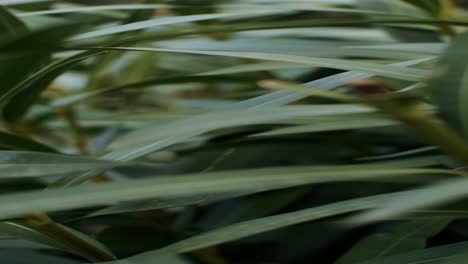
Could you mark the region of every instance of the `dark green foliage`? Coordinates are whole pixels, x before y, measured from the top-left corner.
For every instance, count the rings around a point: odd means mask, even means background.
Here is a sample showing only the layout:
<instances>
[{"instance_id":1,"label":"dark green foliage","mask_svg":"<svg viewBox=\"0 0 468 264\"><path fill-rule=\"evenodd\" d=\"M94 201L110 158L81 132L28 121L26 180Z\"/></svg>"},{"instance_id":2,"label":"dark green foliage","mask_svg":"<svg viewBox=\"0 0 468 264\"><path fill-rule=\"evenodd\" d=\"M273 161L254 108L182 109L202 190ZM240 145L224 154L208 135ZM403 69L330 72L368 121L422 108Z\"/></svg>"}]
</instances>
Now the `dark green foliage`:
<instances>
[{"instance_id":1,"label":"dark green foliage","mask_svg":"<svg viewBox=\"0 0 468 264\"><path fill-rule=\"evenodd\" d=\"M218 264L284 264L321 263L354 264L465 263L468 250L467 211L468 174L463 170L468 164L468 111L466 67L468 60L465 10L451 1L362 0L356 1L227 1L103 1L62 1L4 0L0 14L0 263L24 264L28 263L185 264L189 263Z\"/></svg>"}]
</instances>

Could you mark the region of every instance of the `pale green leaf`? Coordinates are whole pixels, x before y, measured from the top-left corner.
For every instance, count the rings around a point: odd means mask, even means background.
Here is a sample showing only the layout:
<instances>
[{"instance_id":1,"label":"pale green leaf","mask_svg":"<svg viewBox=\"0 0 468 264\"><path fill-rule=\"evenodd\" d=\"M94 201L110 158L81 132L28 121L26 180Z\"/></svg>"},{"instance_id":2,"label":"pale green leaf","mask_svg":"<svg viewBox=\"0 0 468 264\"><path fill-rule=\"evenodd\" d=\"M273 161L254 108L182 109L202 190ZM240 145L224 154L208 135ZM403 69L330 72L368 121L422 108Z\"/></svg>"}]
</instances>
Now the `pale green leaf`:
<instances>
[{"instance_id":1,"label":"pale green leaf","mask_svg":"<svg viewBox=\"0 0 468 264\"><path fill-rule=\"evenodd\" d=\"M119 182L89 186L80 186L65 188L50 188L44 191L34 191L15 194L8 194L0 196L0 218L9 218L39 211L53 211L102 205L110 205L122 202L156 198L170 198L228 192L257 192L291 187L314 183L325 182L373 179L424 174L450 174L450 171L437 169L395 168L384 168L372 165L367 166L306 167L271 169L262 169L239 171L210 173L180 176L176 177L159 177L152 179Z\"/></svg>"}]
</instances>

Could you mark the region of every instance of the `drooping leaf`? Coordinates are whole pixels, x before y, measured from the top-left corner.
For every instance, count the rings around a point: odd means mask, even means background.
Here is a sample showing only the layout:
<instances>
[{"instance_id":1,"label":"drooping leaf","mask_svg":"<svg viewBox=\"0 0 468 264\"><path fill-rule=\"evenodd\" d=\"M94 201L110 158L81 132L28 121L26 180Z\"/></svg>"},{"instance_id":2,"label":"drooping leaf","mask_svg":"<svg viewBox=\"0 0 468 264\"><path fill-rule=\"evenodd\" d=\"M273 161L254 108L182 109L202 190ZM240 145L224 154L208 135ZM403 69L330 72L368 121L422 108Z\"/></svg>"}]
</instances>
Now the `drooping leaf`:
<instances>
[{"instance_id":1,"label":"drooping leaf","mask_svg":"<svg viewBox=\"0 0 468 264\"><path fill-rule=\"evenodd\" d=\"M468 54L465 49L468 42L468 34L463 34L456 39L437 63L430 84L430 91L433 100L438 107L442 118L455 130L462 135L468 136L468 61L467 63Z\"/></svg>"},{"instance_id":2,"label":"drooping leaf","mask_svg":"<svg viewBox=\"0 0 468 264\"><path fill-rule=\"evenodd\" d=\"M140 129L123 136L115 141L111 147L117 151L121 151L125 148L133 148L143 143L147 146L157 140L164 140L169 137L190 135L192 136L196 135L217 129L250 124L271 123L276 121L302 117L323 116L328 116L342 114L372 113L374 110L370 108L362 106L349 104L342 104L340 105L322 105L300 106L290 106L263 108L247 110L230 110L200 115L193 118L189 121L185 120L176 121L163 127L155 125Z\"/></svg>"},{"instance_id":3,"label":"drooping leaf","mask_svg":"<svg viewBox=\"0 0 468 264\"><path fill-rule=\"evenodd\" d=\"M47 152L53 152L51 153L58 152L51 147L37 142L30 139L18 136L10 133L4 132L0 132L0 148L10 150L15 150Z\"/></svg>"},{"instance_id":4,"label":"drooping leaf","mask_svg":"<svg viewBox=\"0 0 468 264\"><path fill-rule=\"evenodd\" d=\"M446 17L451 15L453 11L454 7L454 3L450 0L428 0L424 1L410 0L403 0L403 1L415 6L416 6L421 9L428 13L430 16L438 18L439 17Z\"/></svg>"},{"instance_id":5,"label":"drooping leaf","mask_svg":"<svg viewBox=\"0 0 468 264\"><path fill-rule=\"evenodd\" d=\"M297 56L281 54L274 54L255 52L242 52L220 51L187 50L172 49L154 48L121 47L112 48L104 48L102 49L134 51L159 52L182 53L230 57L274 61L298 63L307 64L311 66L324 67L346 70L361 71L394 78L411 81L418 81L429 73L424 70L411 68L404 68L395 66L381 65L363 62L349 60L345 60L322 58Z\"/></svg>"},{"instance_id":6,"label":"drooping leaf","mask_svg":"<svg viewBox=\"0 0 468 264\"><path fill-rule=\"evenodd\" d=\"M237 103L233 108L238 109L246 109L264 107L282 105L294 102L307 97L307 95L285 91L277 91L266 94ZM363 79L372 77L375 75L362 72L349 71L329 76L303 84L307 86L315 87L327 90L334 89L347 83L354 79ZM434 60L436 57L428 57L424 58L391 64L393 66L406 67Z\"/></svg>"},{"instance_id":7,"label":"drooping leaf","mask_svg":"<svg viewBox=\"0 0 468 264\"><path fill-rule=\"evenodd\" d=\"M0 151L0 179L28 177L35 177L48 176L81 172L93 169L109 169L118 166L120 164L76 156L53 154L36 152L20 151Z\"/></svg>"},{"instance_id":8,"label":"drooping leaf","mask_svg":"<svg viewBox=\"0 0 468 264\"><path fill-rule=\"evenodd\" d=\"M14 87L7 93L0 96L0 105L2 102L8 101L3 110L3 117L8 121L12 122L22 117L30 107L38 98L43 90L44 91L52 81L71 67L81 61L88 58L99 55L101 53L92 51L79 54L45 66L40 70L34 73Z\"/></svg>"},{"instance_id":9,"label":"drooping leaf","mask_svg":"<svg viewBox=\"0 0 468 264\"><path fill-rule=\"evenodd\" d=\"M385 219L407 213L412 210L421 209L426 209L445 204L456 201L465 197L466 197L466 189L468 185L468 179L455 179L426 187L422 187L414 189L390 203L385 207L369 211L356 216L349 220L363 223L372 222L378 220Z\"/></svg>"},{"instance_id":10,"label":"drooping leaf","mask_svg":"<svg viewBox=\"0 0 468 264\"><path fill-rule=\"evenodd\" d=\"M142 211L161 209L192 205L196 204L201 205L209 204L252 194L256 192L254 189L253 191L237 192L224 192L219 194L215 193L206 195L196 195L178 198L158 198L144 201L126 202L101 209L86 216L87 217L127 213ZM399 168L412 168L438 166L442 163L444 157L438 156L430 156L426 157L408 158L405 159L379 162L365 164L378 167L381 166L385 166ZM457 211L448 212L440 211L427 211L423 212L429 214L432 212L439 213L443 216L464 215L463 212Z\"/></svg>"},{"instance_id":11,"label":"drooping leaf","mask_svg":"<svg viewBox=\"0 0 468 264\"><path fill-rule=\"evenodd\" d=\"M2 86L0 90L0 105L5 106L13 96L18 94L18 86L24 89L23 85L28 84L29 86L28 92L20 94L10 106L3 110L4 117L11 121L15 120L23 114L31 103L35 100L39 92L43 90L50 81L59 74L53 66L53 74L50 74L50 67L45 70L37 68L50 60L51 49L58 47L64 39L71 35L80 28L74 24L62 24L48 27L18 36L5 42L0 45L0 78L2 81ZM43 77L40 83L30 83L30 79L42 74L44 71L49 74ZM13 58L9 58L12 54L17 54Z\"/></svg>"},{"instance_id":12,"label":"drooping leaf","mask_svg":"<svg viewBox=\"0 0 468 264\"><path fill-rule=\"evenodd\" d=\"M17 18L12 14L4 8L0 6L0 32L1 30L2 34L0 37L0 43L2 43L6 42L10 39L14 38L27 33L29 31L28 30L24 24Z\"/></svg>"},{"instance_id":13,"label":"drooping leaf","mask_svg":"<svg viewBox=\"0 0 468 264\"><path fill-rule=\"evenodd\" d=\"M65 257L56 255L52 253L42 252L33 250L19 249L0 249L0 257L5 263L14 264L26 264L31 263L31 259L37 264L82 264L82 262Z\"/></svg>"},{"instance_id":14,"label":"drooping leaf","mask_svg":"<svg viewBox=\"0 0 468 264\"><path fill-rule=\"evenodd\" d=\"M29 53L21 54L15 54L15 51L7 48L9 45L10 49L13 43L18 39L24 38L26 35L31 34L24 24L12 14L2 7L0 7L0 30L3 34L0 38L0 78L2 82L2 85L0 89L0 96L2 96L10 91L12 86L13 86L25 78L34 70L38 67L48 58L48 54Z\"/></svg>"},{"instance_id":15,"label":"drooping leaf","mask_svg":"<svg viewBox=\"0 0 468 264\"><path fill-rule=\"evenodd\" d=\"M22 220L18 220L14 222L13 221L0 223L0 232L13 237L41 243L63 251L79 255L92 260L94 259L93 254L101 254L109 257L109 259L116 259L113 255L104 245L90 237L82 233L67 227L63 225L52 222L32 225L26 221ZM77 243L70 243L70 236L66 242L60 236L65 232L69 235L73 236L75 241L79 240L79 247L73 246ZM91 255L89 251L95 251Z\"/></svg>"},{"instance_id":16,"label":"drooping leaf","mask_svg":"<svg viewBox=\"0 0 468 264\"><path fill-rule=\"evenodd\" d=\"M0 231L3 235L7 235L13 237L11 238L23 239L40 243L40 244L50 246L48 247L59 249L66 250L66 248L58 242L52 239L44 234L33 229L28 226L23 222L18 221L16 222L4 222L0 223Z\"/></svg>"},{"instance_id":17,"label":"drooping leaf","mask_svg":"<svg viewBox=\"0 0 468 264\"><path fill-rule=\"evenodd\" d=\"M366 237L353 246L349 251L336 262L336 264L343 264L360 263L367 260L377 259L385 256L389 256L401 254L420 249L424 249L426 247L427 241L430 237L435 235L448 225L447 224L453 219L449 218L435 218L433 219L428 219L414 220L396 224L388 229L381 232L378 231Z\"/></svg>"},{"instance_id":18,"label":"drooping leaf","mask_svg":"<svg viewBox=\"0 0 468 264\"><path fill-rule=\"evenodd\" d=\"M187 264L192 263L187 260L183 257L175 254L171 254L158 252L150 252L148 253L144 253L134 256L120 260L108 262L100 262L97 264L151 264L155 263L174 264Z\"/></svg>"},{"instance_id":19,"label":"drooping leaf","mask_svg":"<svg viewBox=\"0 0 468 264\"><path fill-rule=\"evenodd\" d=\"M392 198L394 194L386 194L384 195L372 196L339 202L302 210L294 212L260 218L234 224L207 232L172 244L159 251L166 252L182 253L224 243L273 230L305 222L342 214L359 211L384 205L388 200Z\"/></svg>"},{"instance_id":20,"label":"drooping leaf","mask_svg":"<svg viewBox=\"0 0 468 264\"><path fill-rule=\"evenodd\" d=\"M417 250L407 253L394 255L394 256L383 257L373 260L361 262L358 264L413 264L417 263L432 264L449 264L451 260L456 258L466 252L468 245L466 241L457 243L440 246ZM465 262L455 262L451 264L460 264Z\"/></svg>"},{"instance_id":21,"label":"drooping leaf","mask_svg":"<svg viewBox=\"0 0 468 264\"><path fill-rule=\"evenodd\" d=\"M72 38L74 41L111 35L121 33L144 29L159 26L175 24L180 23L184 23L207 20L239 16L244 16L249 14L243 13L227 13L223 14L207 14L197 15L179 16L158 18L150 20L143 21L131 23L119 26L112 27L84 33L77 35ZM250 14L255 14L255 11Z\"/></svg>"},{"instance_id":22,"label":"drooping leaf","mask_svg":"<svg viewBox=\"0 0 468 264\"><path fill-rule=\"evenodd\" d=\"M182 124L193 129L192 123L200 125L204 119L212 120L211 114L200 116L188 120L183 120L180 122L175 122L168 125L157 128L158 133L155 133L152 128L144 128L128 134L121 138L125 141L125 138L132 139L133 148L128 149L120 149L107 154L102 158L112 160L131 160L145 155L152 152L180 142L198 134L185 133L179 128ZM307 97L307 95L285 91L277 91L240 102L229 108L232 109L254 109L287 104L301 99ZM307 83L306 85L323 89L333 89L342 85L354 79L367 78L374 76L366 73L352 71L337 74ZM65 177L60 180L54 185L61 186L66 186L78 184L86 180L99 172L95 171L91 171L77 177ZM140 136L147 133L148 131L152 131L153 143L150 144L146 143L137 147L134 140L141 140ZM393 65L404 67L430 61L435 57L428 57L426 58L401 62ZM172 134L176 130L184 135L175 136ZM171 136L159 138L161 132L163 136L171 132ZM201 133L208 131L206 126ZM349 113L349 109L345 112Z\"/></svg>"},{"instance_id":23,"label":"drooping leaf","mask_svg":"<svg viewBox=\"0 0 468 264\"><path fill-rule=\"evenodd\" d=\"M371 165L367 167L363 166L306 167L279 169L263 169L227 172L223 172L189 175L177 177L158 177L154 179L119 182L92 186L80 186L64 188L51 188L47 190L4 195L0 196L0 218L14 217L39 211L54 211L66 209L75 209L89 206L108 205L122 202L158 198L170 198L228 192L256 192L293 187L307 184L347 180L372 179L425 174L449 174L454 173L447 170L406 168L402 169L394 168L385 168ZM15 200L14 205L9 201Z\"/></svg>"}]
</instances>

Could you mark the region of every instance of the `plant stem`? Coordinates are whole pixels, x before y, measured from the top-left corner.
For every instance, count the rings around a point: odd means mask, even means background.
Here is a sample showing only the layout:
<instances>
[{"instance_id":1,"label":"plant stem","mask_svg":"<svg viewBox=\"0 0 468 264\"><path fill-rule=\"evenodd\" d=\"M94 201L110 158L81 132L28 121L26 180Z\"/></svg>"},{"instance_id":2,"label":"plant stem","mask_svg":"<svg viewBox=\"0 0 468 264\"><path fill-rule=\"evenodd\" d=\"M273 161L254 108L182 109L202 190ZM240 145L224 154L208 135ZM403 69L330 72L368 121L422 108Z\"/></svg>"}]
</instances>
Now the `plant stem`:
<instances>
[{"instance_id":1,"label":"plant stem","mask_svg":"<svg viewBox=\"0 0 468 264\"><path fill-rule=\"evenodd\" d=\"M468 147L465 141L457 135L442 122L431 113L421 107L421 105L413 104L406 106L392 102L385 102L387 103L376 105L378 104L372 104L377 108L399 120L415 130L422 136L432 143L439 146L443 150L455 159L464 165L468 167Z\"/></svg>"},{"instance_id":2,"label":"plant stem","mask_svg":"<svg viewBox=\"0 0 468 264\"><path fill-rule=\"evenodd\" d=\"M273 80L259 82L259 85L270 89L285 90L289 90L313 96L319 96L349 103L356 103L370 106L379 110L393 118L407 125L431 143L438 146L449 155L464 165L468 167L468 146L465 140L460 137L449 128L431 112L423 107L420 102L411 101L403 102L398 100L398 98L389 98L388 94L380 93L386 89L380 83L368 80L364 82L356 81L350 85L358 92L367 92L361 97L330 91L326 91L319 89L315 89L296 84ZM373 91L376 94L368 94Z\"/></svg>"},{"instance_id":3,"label":"plant stem","mask_svg":"<svg viewBox=\"0 0 468 264\"><path fill-rule=\"evenodd\" d=\"M117 258L109 251L97 245L98 242L93 240L85 235L81 234L77 231L69 229L55 222L47 215L43 213L39 213L25 217L26 221L30 228L36 230L49 237L61 242L69 251L83 257L90 261L95 262L111 261Z\"/></svg>"},{"instance_id":4,"label":"plant stem","mask_svg":"<svg viewBox=\"0 0 468 264\"><path fill-rule=\"evenodd\" d=\"M81 155L87 155L86 145L87 145L86 141L82 135L80 126L79 125L75 115L74 110L70 107L66 108L65 108L60 111L67 122L70 129L72 133L74 138L75 144Z\"/></svg>"}]
</instances>

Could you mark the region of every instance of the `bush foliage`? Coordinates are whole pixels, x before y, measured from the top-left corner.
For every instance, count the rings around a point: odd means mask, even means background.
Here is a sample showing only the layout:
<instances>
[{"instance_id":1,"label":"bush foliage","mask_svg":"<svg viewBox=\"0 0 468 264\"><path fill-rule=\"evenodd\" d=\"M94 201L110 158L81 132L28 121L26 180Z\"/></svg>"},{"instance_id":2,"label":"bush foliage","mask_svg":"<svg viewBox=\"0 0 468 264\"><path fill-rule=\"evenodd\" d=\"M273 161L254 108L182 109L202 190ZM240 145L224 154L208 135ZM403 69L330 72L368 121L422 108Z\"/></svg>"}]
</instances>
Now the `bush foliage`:
<instances>
[{"instance_id":1,"label":"bush foliage","mask_svg":"<svg viewBox=\"0 0 468 264\"><path fill-rule=\"evenodd\" d=\"M227 264L322 263L351 264L392 263L468 263L468 211L467 202L468 128L468 21L463 1L441 0L414 1L406 0L258 0L86 1L0 0L0 190L0 262L9 264L36 263L178 264L183 263Z\"/></svg>"}]
</instances>

